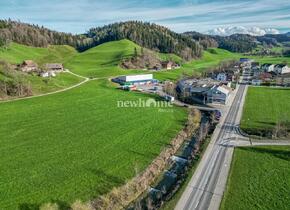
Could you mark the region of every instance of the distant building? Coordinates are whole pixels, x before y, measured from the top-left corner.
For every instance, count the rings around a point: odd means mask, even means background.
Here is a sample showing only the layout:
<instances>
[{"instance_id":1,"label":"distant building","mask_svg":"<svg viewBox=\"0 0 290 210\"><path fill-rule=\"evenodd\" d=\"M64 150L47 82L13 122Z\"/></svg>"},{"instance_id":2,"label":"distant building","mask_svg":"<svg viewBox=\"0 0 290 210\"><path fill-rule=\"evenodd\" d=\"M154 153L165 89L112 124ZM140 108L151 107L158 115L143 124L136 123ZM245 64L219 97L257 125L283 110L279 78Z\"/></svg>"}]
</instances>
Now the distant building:
<instances>
[{"instance_id":1,"label":"distant building","mask_svg":"<svg viewBox=\"0 0 290 210\"><path fill-rule=\"evenodd\" d=\"M222 86L215 85L207 92L206 97L206 102L208 103L212 103L227 104L228 100L230 96L231 91L233 91L229 87L225 85L220 85Z\"/></svg>"},{"instance_id":2,"label":"distant building","mask_svg":"<svg viewBox=\"0 0 290 210\"><path fill-rule=\"evenodd\" d=\"M226 104L230 96L231 91L232 89L225 85L221 84L221 82L207 78L208 79L194 80L196 79L186 80L180 81L177 86L177 90L182 97L184 97L185 101L186 101L190 103L197 103L202 104L213 103Z\"/></svg>"},{"instance_id":3,"label":"distant building","mask_svg":"<svg viewBox=\"0 0 290 210\"><path fill-rule=\"evenodd\" d=\"M45 65L46 70L51 71L60 72L64 70L64 68L62 64L56 63L50 63Z\"/></svg>"},{"instance_id":4,"label":"distant building","mask_svg":"<svg viewBox=\"0 0 290 210\"><path fill-rule=\"evenodd\" d=\"M227 81L227 74L225 73L218 73L216 77L216 80L220 81L224 81L222 82Z\"/></svg>"},{"instance_id":5,"label":"distant building","mask_svg":"<svg viewBox=\"0 0 290 210\"><path fill-rule=\"evenodd\" d=\"M272 80L273 78L272 74L271 74L267 72L264 72L262 73L257 77L264 82L268 82Z\"/></svg>"},{"instance_id":6,"label":"distant building","mask_svg":"<svg viewBox=\"0 0 290 210\"><path fill-rule=\"evenodd\" d=\"M285 74L290 73L290 69L287 65L283 64L277 64L276 66L275 64L274 71L278 74Z\"/></svg>"},{"instance_id":7,"label":"distant building","mask_svg":"<svg viewBox=\"0 0 290 210\"><path fill-rule=\"evenodd\" d=\"M262 80L258 79L253 79L251 83L252 85L259 86L262 84Z\"/></svg>"},{"instance_id":8,"label":"distant building","mask_svg":"<svg viewBox=\"0 0 290 210\"><path fill-rule=\"evenodd\" d=\"M162 62L162 67L163 69L172 70L174 67L175 69L175 63L171 61L164 61L166 62Z\"/></svg>"},{"instance_id":9,"label":"distant building","mask_svg":"<svg viewBox=\"0 0 290 210\"><path fill-rule=\"evenodd\" d=\"M250 68L253 61L254 63L254 60L253 59L245 58L240 58L240 65L244 67L249 67Z\"/></svg>"},{"instance_id":10,"label":"distant building","mask_svg":"<svg viewBox=\"0 0 290 210\"><path fill-rule=\"evenodd\" d=\"M38 71L38 65L31 60L25 60L20 66L21 71L26 72L33 72Z\"/></svg>"},{"instance_id":11,"label":"distant building","mask_svg":"<svg viewBox=\"0 0 290 210\"><path fill-rule=\"evenodd\" d=\"M39 76L43 77L44 78L50 77L54 77L57 75L52 71L47 71L45 72L41 72Z\"/></svg>"},{"instance_id":12,"label":"distant building","mask_svg":"<svg viewBox=\"0 0 290 210\"><path fill-rule=\"evenodd\" d=\"M286 74L279 75L276 79L276 83L277 85L286 86L290 86L290 73L286 73Z\"/></svg>"},{"instance_id":13,"label":"distant building","mask_svg":"<svg viewBox=\"0 0 290 210\"><path fill-rule=\"evenodd\" d=\"M261 68L264 72L274 72L274 68L276 66L274 64L266 63L262 65Z\"/></svg>"},{"instance_id":14,"label":"distant building","mask_svg":"<svg viewBox=\"0 0 290 210\"><path fill-rule=\"evenodd\" d=\"M141 74L139 75L135 75L121 76L116 78L111 81L113 81L122 85L129 85L140 84L144 84L153 82L157 82L158 81L153 79L153 74Z\"/></svg>"}]
</instances>

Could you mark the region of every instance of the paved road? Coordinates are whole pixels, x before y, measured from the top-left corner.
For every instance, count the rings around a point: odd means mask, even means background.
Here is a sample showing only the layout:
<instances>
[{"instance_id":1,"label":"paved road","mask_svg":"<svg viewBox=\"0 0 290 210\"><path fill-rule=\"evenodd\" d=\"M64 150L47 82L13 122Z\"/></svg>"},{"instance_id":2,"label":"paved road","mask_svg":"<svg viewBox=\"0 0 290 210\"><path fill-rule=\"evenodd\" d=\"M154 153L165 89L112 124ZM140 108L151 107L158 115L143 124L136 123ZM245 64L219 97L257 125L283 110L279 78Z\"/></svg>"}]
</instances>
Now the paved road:
<instances>
[{"instance_id":1,"label":"paved road","mask_svg":"<svg viewBox=\"0 0 290 210\"><path fill-rule=\"evenodd\" d=\"M238 86L236 94L233 100L232 104L221 122L217 127L211 141L195 173L177 205L174 210L182 210L197 209L201 210L212 209L219 209L219 207L225 186L233 151L232 139L238 137L238 125L240 120L242 107L244 102L246 86L243 85Z\"/></svg>"}]
</instances>

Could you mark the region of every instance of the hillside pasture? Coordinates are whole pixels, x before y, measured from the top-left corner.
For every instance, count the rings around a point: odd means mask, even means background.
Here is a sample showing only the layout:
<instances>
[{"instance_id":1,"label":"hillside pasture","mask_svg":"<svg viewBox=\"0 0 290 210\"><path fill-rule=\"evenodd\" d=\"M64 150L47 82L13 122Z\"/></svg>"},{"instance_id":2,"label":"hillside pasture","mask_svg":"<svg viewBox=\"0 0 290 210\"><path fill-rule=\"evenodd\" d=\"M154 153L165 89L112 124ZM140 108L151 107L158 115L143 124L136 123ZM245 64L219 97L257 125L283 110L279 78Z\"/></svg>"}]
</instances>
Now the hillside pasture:
<instances>
[{"instance_id":1,"label":"hillside pasture","mask_svg":"<svg viewBox=\"0 0 290 210\"><path fill-rule=\"evenodd\" d=\"M150 97L140 93L126 92L113 88L107 80L98 81L92 81L72 90L48 96L0 104L1 113L0 118L0 151L1 155L0 162L0 209L8 210L37 208L40 204L48 202L57 202L63 206L67 206L77 199L88 200L110 191L114 186L118 186L123 184L137 173L143 170L160 152L185 124L187 112L180 108L165 108L161 111L157 108L124 108L117 106L118 101L131 101L146 100Z\"/></svg>"}]
</instances>

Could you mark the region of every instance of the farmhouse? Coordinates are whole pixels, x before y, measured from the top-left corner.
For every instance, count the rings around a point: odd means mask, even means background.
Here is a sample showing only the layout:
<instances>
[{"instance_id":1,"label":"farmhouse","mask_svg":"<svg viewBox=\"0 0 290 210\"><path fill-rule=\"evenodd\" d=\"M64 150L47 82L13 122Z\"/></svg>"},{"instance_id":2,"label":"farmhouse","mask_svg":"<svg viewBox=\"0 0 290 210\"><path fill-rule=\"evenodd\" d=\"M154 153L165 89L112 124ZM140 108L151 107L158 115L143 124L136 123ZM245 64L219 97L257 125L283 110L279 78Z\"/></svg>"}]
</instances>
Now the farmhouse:
<instances>
[{"instance_id":1,"label":"farmhouse","mask_svg":"<svg viewBox=\"0 0 290 210\"><path fill-rule=\"evenodd\" d=\"M153 83L158 81L153 79L153 74L141 74L139 75L135 75L121 76L116 78L111 81L113 81L122 85L131 85L140 84Z\"/></svg>"},{"instance_id":2,"label":"farmhouse","mask_svg":"<svg viewBox=\"0 0 290 210\"><path fill-rule=\"evenodd\" d=\"M170 61L164 61L166 62L162 62L162 68L164 69L171 70L175 68L175 66L174 62Z\"/></svg>"},{"instance_id":3,"label":"farmhouse","mask_svg":"<svg viewBox=\"0 0 290 210\"><path fill-rule=\"evenodd\" d=\"M49 63L51 64L46 64L45 66L46 70L51 71L58 72L62 72L64 69L62 64L54 63Z\"/></svg>"},{"instance_id":4,"label":"farmhouse","mask_svg":"<svg viewBox=\"0 0 290 210\"><path fill-rule=\"evenodd\" d=\"M38 70L38 65L31 60L25 60L20 66L21 71L26 72L33 72Z\"/></svg>"},{"instance_id":5,"label":"farmhouse","mask_svg":"<svg viewBox=\"0 0 290 210\"><path fill-rule=\"evenodd\" d=\"M53 72L55 71L45 71L47 72L42 72L38 75L44 78L50 77L54 77L57 75Z\"/></svg>"}]
</instances>

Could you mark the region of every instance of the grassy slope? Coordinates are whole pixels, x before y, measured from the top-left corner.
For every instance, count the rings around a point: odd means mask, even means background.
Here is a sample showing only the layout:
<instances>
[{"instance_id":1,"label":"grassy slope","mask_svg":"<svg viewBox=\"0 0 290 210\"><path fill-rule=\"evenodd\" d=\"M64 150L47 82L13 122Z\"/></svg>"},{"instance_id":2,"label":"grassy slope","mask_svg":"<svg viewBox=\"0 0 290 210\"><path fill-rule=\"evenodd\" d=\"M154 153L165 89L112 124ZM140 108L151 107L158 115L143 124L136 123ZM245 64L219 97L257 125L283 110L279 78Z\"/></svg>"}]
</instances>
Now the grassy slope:
<instances>
[{"instance_id":1,"label":"grassy slope","mask_svg":"<svg viewBox=\"0 0 290 210\"><path fill-rule=\"evenodd\" d=\"M122 59L133 55L135 46L138 50L141 47L128 40L122 40L118 41L106 43L91 49L83 53L77 55L72 59L65 64L76 73L86 76L93 77L104 77L120 75L126 74L141 73L150 73L147 71L127 70L121 69L118 65ZM190 62L183 64L182 68L170 71L166 71L154 72L154 76L158 79L162 80L169 79L176 80L180 78L183 73L190 74L194 72L201 72L206 69L215 65L219 64L222 60L229 59L236 59L240 57L240 54L231 53L228 51L220 49L212 49L213 53L205 51L202 59L198 60L194 60ZM168 55L160 53L157 55L162 59L168 59L169 57L178 62L181 62L181 58L175 55Z\"/></svg>"},{"instance_id":2,"label":"grassy slope","mask_svg":"<svg viewBox=\"0 0 290 210\"><path fill-rule=\"evenodd\" d=\"M290 147L270 146L265 147L241 148L235 149L233 162L232 163L228 184L221 207L222 210L233 210L231 209L242 210L247 209L251 210L262 209L260 210L273 209L289 209L290 203Z\"/></svg>"},{"instance_id":3,"label":"grassy slope","mask_svg":"<svg viewBox=\"0 0 290 210\"><path fill-rule=\"evenodd\" d=\"M41 67L45 63L55 62L64 63L73 56L77 53L75 49L71 47L67 46L50 46L47 48L39 48L31 47L14 43L13 42L7 50L0 49L0 59L2 59L15 64L21 63L24 60L28 60L30 59L36 61ZM38 94L50 92L68 87L81 81L82 79L67 73L61 73L63 74L58 74L58 76L54 78L48 79L44 79L40 77L26 74L21 74L21 77L25 79L31 83L34 94ZM1 75L3 80L5 78Z\"/></svg>"},{"instance_id":4,"label":"grassy slope","mask_svg":"<svg viewBox=\"0 0 290 210\"><path fill-rule=\"evenodd\" d=\"M92 81L78 88L62 93L39 98L8 103L0 104L1 113L0 118L0 169L1 173L0 180L0 209L17 209L15 207L51 201L71 202L80 198L85 200L99 195L108 191L114 186L121 184L134 175L135 166L141 171L149 163L181 128L186 118L185 110L173 107L173 112L159 112L157 108L117 108L117 100L129 100L148 99L149 97L141 94L124 92L108 86L108 80L100 81Z\"/></svg>"},{"instance_id":5,"label":"grassy slope","mask_svg":"<svg viewBox=\"0 0 290 210\"><path fill-rule=\"evenodd\" d=\"M125 74L136 73L139 71L126 70L122 69L118 66L122 59L127 58L133 55L135 47L139 49L140 47L134 43L128 40L123 40L119 41L115 41L106 43L98 46L79 54L75 55L71 60L66 63L66 66L74 72L81 75L91 77L104 77L115 76Z\"/></svg>"},{"instance_id":6,"label":"grassy slope","mask_svg":"<svg viewBox=\"0 0 290 210\"><path fill-rule=\"evenodd\" d=\"M266 57L257 57L253 56L255 57L252 56L252 58L253 58L257 61L261 63L271 63L275 64L284 63L290 64L290 57L268 57L270 56Z\"/></svg>"},{"instance_id":7,"label":"grassy slope","mask_svg":"<svg viewBox=\"0 0 290 210\"><path fill-rule=\"evenodd\" d=\"M257 87L250 87L247 94L243 115L241 123L241 127L246 131L250 129L252 130L263 129L261 130L273 129L275 125L278 120L285 120L290 119L290 89L282 88Z\"/></svg>"}]
</instances>

